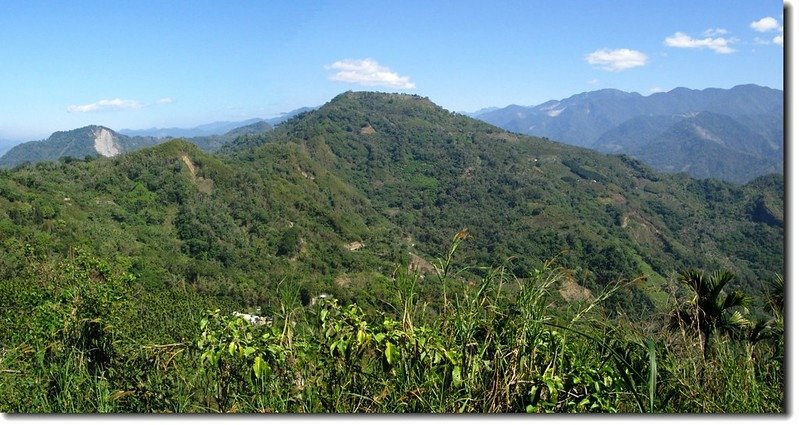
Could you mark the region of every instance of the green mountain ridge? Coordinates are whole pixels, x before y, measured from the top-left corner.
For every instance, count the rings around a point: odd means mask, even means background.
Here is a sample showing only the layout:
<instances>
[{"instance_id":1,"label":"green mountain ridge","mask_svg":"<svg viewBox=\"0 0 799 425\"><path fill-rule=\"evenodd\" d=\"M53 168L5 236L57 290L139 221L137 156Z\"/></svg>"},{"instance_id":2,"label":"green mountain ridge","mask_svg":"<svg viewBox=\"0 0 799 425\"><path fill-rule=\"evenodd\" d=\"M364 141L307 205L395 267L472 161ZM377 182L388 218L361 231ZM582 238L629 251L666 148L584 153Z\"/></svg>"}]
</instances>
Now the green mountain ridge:
<instances>
[{"instance_id":1,"label":"green mountain ridge","mask_svg":"<svg viewBox=\"0 0 799 425\"><path fill-rule=\"evenodd\" d=\"M480 264L489 265L502 257L521 256L520 271L565 251L562 261L587 269L616 269L618 274L588 274L587 281L603 281L651 269L666 277L677 266L739 264L735 270L747 275L747 260L726 258L724 245L718 242L682 239L715 221L721 229L733 223L708 217L703 210L707 191L721 191L726 199L750 199L723 214L747 221L746 209L755 191L710 181L695 181L682 176L661 176L629 158L609 157L591 151L509 133L442 109L423 98L369 93L345 93L314 112L261 137L260 143L297 143L315 159L356 186L429 257L440 252L455 232L467 226L475 239L474 248L465 250ZM695 254L710 247L717 258ZM672 224L673 215L682 216L682 228ZM579 259L589 254L596 256L590 265ZM762 247L779 257L780 247ZM235 142L227 151L236 155Z\"/></svg>"}]
</instances>

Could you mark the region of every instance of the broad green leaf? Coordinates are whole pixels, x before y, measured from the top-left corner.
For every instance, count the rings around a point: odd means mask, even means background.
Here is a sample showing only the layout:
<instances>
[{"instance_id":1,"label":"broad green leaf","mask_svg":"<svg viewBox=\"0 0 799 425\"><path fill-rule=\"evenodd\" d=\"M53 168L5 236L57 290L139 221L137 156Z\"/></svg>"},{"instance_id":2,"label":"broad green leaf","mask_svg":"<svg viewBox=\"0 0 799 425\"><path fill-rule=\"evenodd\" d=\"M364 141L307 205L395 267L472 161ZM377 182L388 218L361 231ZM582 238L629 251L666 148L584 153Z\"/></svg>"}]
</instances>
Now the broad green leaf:
<instances>
[{"instance_id":1,"label":"broad green leaf","mask_svg":"<svg viewBox=\"0 0 799 425\"><path fill-rule=\"evenodd\" d=\"M386 358L387 361L389 365L393 365L396 361L398 356L398 353L396 348L395 345L390 342L386 342L385 354Z\"/></svg>"},{"instance_id":2,"label":"broad green leaf","mask_svg":"<svg viewBox=\"0 0 799 425\"><path fill-rule=\"evenodd\" d=\"M253 364L253 370L255 374L256 378L261 378L262 367L264 363L262 358L260 357L262 356L257 356L254 361Z\"/></svg>"}]
</instances>

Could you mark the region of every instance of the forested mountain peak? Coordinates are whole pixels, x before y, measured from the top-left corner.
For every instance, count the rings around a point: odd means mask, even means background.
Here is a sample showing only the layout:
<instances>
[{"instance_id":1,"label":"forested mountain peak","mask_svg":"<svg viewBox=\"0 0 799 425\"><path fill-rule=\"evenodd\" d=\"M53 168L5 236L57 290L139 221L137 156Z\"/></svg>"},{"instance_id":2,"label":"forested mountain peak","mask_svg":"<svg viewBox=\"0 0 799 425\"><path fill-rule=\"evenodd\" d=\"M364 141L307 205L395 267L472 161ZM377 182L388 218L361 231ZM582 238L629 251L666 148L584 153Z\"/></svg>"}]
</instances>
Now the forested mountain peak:
<instances>
[{"instance_id":1,"label":"forested mountain peak","mask_svg":"<svg viewBox=\"0 0 799 425\"><path fill-rule=\"evenodd\" d=\"M399 237L414 245L414 254L429 258L444 250L452 235L468 227L473 242L463 252L474 262L487 266L504 257L516 257L519 271L537 267L542 260L556 256L582 273L579 282L595 289L621 276L631 277L646 270L654 270L652 282L662 281L677 264L708 267L711 263L731 265L752 285L759 279L749 263L729 249L739 242L711 242L695 234L707 232L707 226L743 226L757 207L757 191L720 182L695 181L684 175L662 176L633 158L608 155L543 139L511 133L478 120L447 111L426 98L410 95L347 91L316 110L298 116L267 134L239 138L224 150L238 160L259 162L276 149L292 149L308 159L304 174L313 163L367 198L370 206L400 230ZM706 197L731 202L708 215ZM775 238L781 231L780 220L767 220ZM710 243L714 246L712 257L699 252ZM631 289L630 299L647 299Z\"/></svg>"}]
</instances>

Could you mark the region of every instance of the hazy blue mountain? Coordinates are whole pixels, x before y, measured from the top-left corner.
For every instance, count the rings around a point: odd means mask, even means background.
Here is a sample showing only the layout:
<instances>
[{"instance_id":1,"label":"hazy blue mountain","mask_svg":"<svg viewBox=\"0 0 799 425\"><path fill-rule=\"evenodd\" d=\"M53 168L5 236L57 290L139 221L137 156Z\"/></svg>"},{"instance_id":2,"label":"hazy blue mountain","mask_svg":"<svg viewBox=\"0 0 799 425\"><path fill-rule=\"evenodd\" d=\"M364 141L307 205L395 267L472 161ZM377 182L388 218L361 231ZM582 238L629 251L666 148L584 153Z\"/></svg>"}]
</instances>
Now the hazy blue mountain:
<instances>
[{"instance_id":1,"label":"hazy blue mountain","mask_svg":"<svg viewBox=\"0 0 799 425\"><path fill-rule=\"evenodd\" d=\"M193 143L206 152L215 152L220 149L223 145L233 141L238 137L243 136L254 135L269 131L274 127L266 121L257 121L250 124L235 128L222 135L203 136L188 138L187 140Z\"/></svg>"},{"instance_id":2,"label":"hazy blue mountain","mask_svg":"<svg viewBox=\"0 0 799 425\"><path fill-rule=\"evenodd\" d=\"M560 100L552 100L536 106L527 107L515 105L478 115L477 118L511 131L544 137L579 146L592 148L605 152L632 155L663 171L684 170L696 177L714 177L739 182L742 175L757 177L763 170L780 171L783 154L784 91L753 85L741 85L728 89L711 88L702 90L680 88L647 96L610 89L583 93ZM697 149L702 146L709 147L711 139L715 139L717 146L724 150L724 158L745 169L737 172L720 170L730 168L728 164L713 164L714 159L711 154ZM683 125L692 126L696 131L669 129L684 119L691 119ZM713 130L704 137L697 128ZM692 166L693 159L707 164ZM686 155L684 150L693 151L696 155ZM688 145L692 141L700 144L693 147ZM674 150L681 145L683 150ZM657 162L648 162L658 157ZM656 149L652 153L645 149Z\"/></svg>"},{"instance_id":3,"label":"hazy blue mountain","mask_svg":"<svg viewBox=\"0 0 799 425\"><path fill-rule=\"evenodd\" d=\"M319 107L303 107L284 113L283 113L276 117L264 120L268 123L273 126L275 126L288 120L289 119L294 117L303 113L313 111Z\"/></svg>"},{"instance_id":4,"label":"hazy blue mountain","mask_svg":"<svg viewBox=\"0 0 799 425\"><path fill-rule=\"evenodd\" d=\"M536 106L529 107L513 105L477 116L477 118L513 132L544 137L579 146L587 147L603 133L615 126L641 113L644 97L637 93L628 93L613 89L602 90L578 94L559 101L552 100Z\"/></svg>"},{"instance_id":5,"label":"hazy blue mountain","mask_svg":"<svg viewBox=\"0 0 799 425\"><path fill-rule=\"evenodd\" d=\"M673 125L685 118L685 115L647 115L632 118L605 132L597 139L591 147L596 150L608 153L623 153L654 140L659 135Z\"/></svg>"},{"instance_id":6,"label":"hazy blue mountain","mask_svg":"<svg viewBox=\"0 0 799 425\"><path fill-rule=\"evenodd\" d=\"M481 115L501 109L502 108L496 107L488 107L472 112L463 112L463 114L470 117L475 118Z\"/></svg>"},{"instance_id":7,"label":"hazy blue mountain","mask_svg":"<svg viewBox=\"0 0 799 425\"><path fill-rule=\"evenodd\" d=\"M130 136L138 136L183 138L200 137L218 135L222 135L233 129L265 120L256 118L240 121L219 121L198 126L191 128L153 128L140 130L122 129L118 133Z\"/></svg>"},{"instance_id":8,"label":"hazy blue mountain","mask_svg":"<svg viewBox=\"0 0 799 425\"><path fill-rule=\"evenodd\" d=\"M15 141L3 139L0 139L0 157L4 154L14 146L20 143L19 141Z\"/></svg>"},{"instance_id":9,"label":"hazy blue mountain","mask_svg":"<svg viewBox=\"0 0 799 425\"><path fill-rule=\"evenodd\" d=\"M266 119L256 118L240 121L219 121L201 125L190 128L179 128L175 127L167 128L153 128L136 130L132 129L120 129L118 133L129 136L136 136L166 138L199 138L225 135L236 129L249 126L253 124L266 123L272 127L302 113L316 109L309 107L303 107L281 114L276 117Z\"/></svg>"},{"instance_id":10,"label":"hazy blue mountain","mask_svg":"<svg viewBox=\"0 0 799 425\"><path fill-rule=\"evenodd\" d=\"M738 183L744 183L758 176L771 173L781 173L783 169L783 148L773 140L782 133L769 135L767 131L758 132L729 116L710 112L701 112L696 114L643 116L631 119L604 133L592 147L602 152L627 154L647 163L660 171L673 172L686 172L697 178L717 178ZM766 121L752 120L762 125Z\"/></svg>"}]
</instances>

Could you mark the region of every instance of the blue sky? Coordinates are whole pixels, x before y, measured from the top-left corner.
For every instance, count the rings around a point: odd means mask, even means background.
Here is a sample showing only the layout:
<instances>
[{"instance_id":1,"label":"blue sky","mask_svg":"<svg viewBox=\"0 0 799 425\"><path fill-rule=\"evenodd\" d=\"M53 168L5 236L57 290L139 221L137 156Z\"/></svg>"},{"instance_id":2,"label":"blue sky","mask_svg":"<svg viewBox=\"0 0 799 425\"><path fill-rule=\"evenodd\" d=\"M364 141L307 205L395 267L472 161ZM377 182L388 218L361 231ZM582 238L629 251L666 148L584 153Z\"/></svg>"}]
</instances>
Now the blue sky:
<instances>
[{"instance_id":1,"label":"blue sky","mask_svg":"<svg viewBox=\"0 0 799 425\"><path fill-rule=\"evenodd\" d=\"M0 138L24 141L44 138L53 132L97 123L111 128L190 127L214 121L272 117L303 106L319 106L345 90L373 90L424 95L449 110L471 112L487 106L532 105L586 91L611 88L648 94L677 87L698 89L752 83L783 90L783 2L750 0L644 0L398 1L68 1L0 0Z\"/></svg>"}]
</instances>

